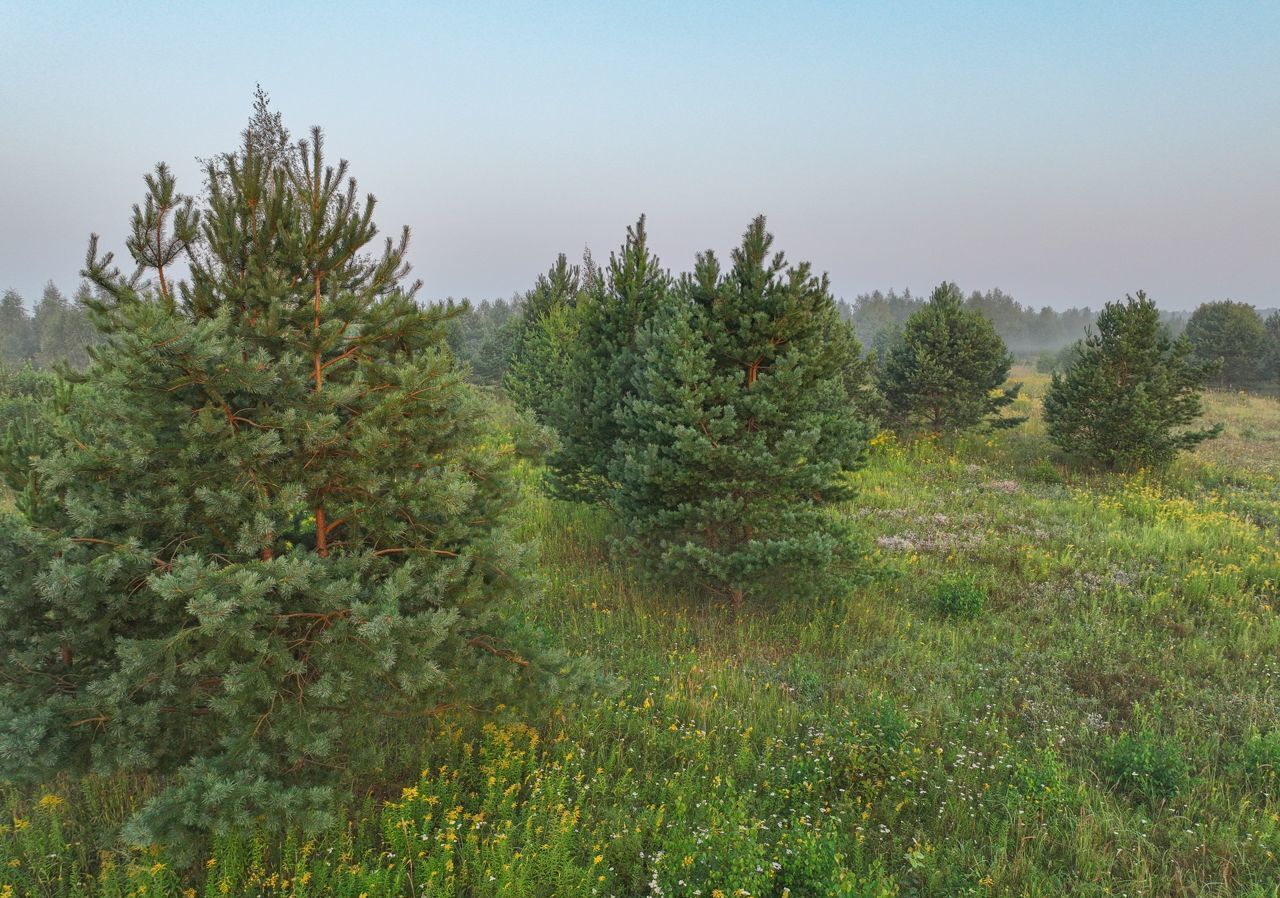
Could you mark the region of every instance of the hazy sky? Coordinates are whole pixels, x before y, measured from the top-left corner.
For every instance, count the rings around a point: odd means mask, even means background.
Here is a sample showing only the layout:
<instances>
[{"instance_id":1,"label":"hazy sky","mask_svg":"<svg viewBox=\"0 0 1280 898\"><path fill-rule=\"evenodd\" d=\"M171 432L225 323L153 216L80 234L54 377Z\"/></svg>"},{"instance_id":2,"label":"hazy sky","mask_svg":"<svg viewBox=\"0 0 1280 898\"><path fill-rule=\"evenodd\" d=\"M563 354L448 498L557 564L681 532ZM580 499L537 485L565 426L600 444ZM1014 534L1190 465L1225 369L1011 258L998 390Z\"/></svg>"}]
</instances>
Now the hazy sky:
<instances>
[{"instance_id":1,"label":"hazy sky","mask_svg":"<svg viewBox=\"0 0 1280 898\"><path fill-rule=\"evenodd\" d=\"M141 198L142 176L159 159L170 161L188 192L200 189L195 158L234 148L260 81L297 136L313 123L325 126L331 152L349 159L363 189L378 195L382 230L413 227L415 274L426 281L424 296L502 297L527 287L560 251L606 256L641 211L665 265L682 271L701 248L728 249L755 213L767 213L779 247L830 272L837 296L894 286L920 292L947 278L968 289L998 286L1030 305L1094 305L1142 287L1169 309L1223 297L1280 306L1280 2L860 3L634 2L212 3L0 2L0 283L33 299L48 278L71 290L92 230L121 255L130 206Z\"/></svg>"}]
</instances>

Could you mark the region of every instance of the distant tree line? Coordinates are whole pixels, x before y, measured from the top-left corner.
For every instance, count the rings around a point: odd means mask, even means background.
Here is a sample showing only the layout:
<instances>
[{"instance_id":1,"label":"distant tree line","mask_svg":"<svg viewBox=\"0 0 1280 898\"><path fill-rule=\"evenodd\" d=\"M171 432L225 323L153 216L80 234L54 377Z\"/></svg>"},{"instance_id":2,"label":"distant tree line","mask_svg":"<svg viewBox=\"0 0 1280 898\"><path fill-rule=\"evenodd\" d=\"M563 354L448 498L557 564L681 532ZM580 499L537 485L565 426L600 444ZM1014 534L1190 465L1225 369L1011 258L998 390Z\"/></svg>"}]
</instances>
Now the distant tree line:
<instances>
[{"instance_id":1,"label":"distant tree line","mask_svg":"<svg viewBox=\"0 0 1280 898\"><path fill-rule=\"evenodd\" d=\"M94 293L88 284L82 284L73 298L69 299L50 281L30 310L23 297L14 290L7 290L0 298L0 364L13 367L51 368L62 361L77 369L85 368L89 360L87 348L98 341L99 337L89 317L87 305Z\"/></svg>"},{"instance_id":2,"label":"distant tree line","mask_svg":"<svg viewBox=\"0 0 1280 898\"><path fill-rule=\"evenodd\" d=\"M1076 341L1097 315L1089 307L1058 311L1048 306L1038 309L1022 304L998 288L982 291L972 291L966 296L961 293L961 301L966 308L980 313L989 320L1010 351L1020 357L1057 349ZM901 332L909 318L926 304L928 297L915 297L908 288L901 293L892 290L860 294L851 302L840 301L841 312L852 324L861 342L872 350L883 351Z\"/></svg>"},{"instance_id":3,"label":"distant tree line","mask_svg":"<svg viewBox=\"0 0 1280 898\"><path fill-rule=\"evenodd\" d=\"M447 333L448 344L458 359L466 363L470 378L474 383L491 386L501 384L513 353L516 332L519 326L523 298L484 300L474 304L466 301L457 304L451 298L441 303L447 307L459 306L460 312L449 323Z\"/></svg>"}]
</instances>

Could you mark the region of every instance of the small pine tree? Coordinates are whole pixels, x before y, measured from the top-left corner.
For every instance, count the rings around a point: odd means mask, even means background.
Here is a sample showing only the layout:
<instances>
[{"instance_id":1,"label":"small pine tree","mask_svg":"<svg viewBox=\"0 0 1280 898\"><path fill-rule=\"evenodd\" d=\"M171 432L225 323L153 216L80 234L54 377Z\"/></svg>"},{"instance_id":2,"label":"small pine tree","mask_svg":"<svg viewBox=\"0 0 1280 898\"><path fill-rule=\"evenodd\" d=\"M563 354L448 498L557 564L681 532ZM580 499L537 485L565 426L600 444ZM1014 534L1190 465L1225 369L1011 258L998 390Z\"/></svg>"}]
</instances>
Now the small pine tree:
<instances>
[{"instance_id":1,"label":"small pine tree","mask_svg":"<svg viewBox=\"0 0 1280 898\"><path fill-rule=\"evenodd\" d=\"M571 304L562 304L554 307L535 324L524 331L520 339L520 350L510 365L505 382L506 391L516 406L531 413L536 422L547 424L553 421L556 404L563 395L570 353L578 337L581 315L580 308Z\"/></svg>"},{"instance_id":2,"label":"small pine tree","mask_svg":"<svg viewBox=\"0 0 1280 898\"><path fill-rule=\"evenodd\" d=\"M837 303L837 316L830 329L828 339L835 344L832 348L842 365L841 378L844 384L851 412L854 416L865 421L870 430L874 430L885 415L884 401L874 380L874 356L864 352L853 325L840 312Z\"/></svg>"},{"instance_id":3,"label":"small pine tree","mask_svg":"<svg viewBox=\"0 0 1280 898\"><path fill-rule=\"evenodd\" d=\"M568 264L565 254L560 254L547 273L539 276L533 289L526 293L513 343L512 353L504 382L506 392L517 406L528 411L541 423L548 422L552 405L562 393L568 351L575 339L577 326L576 303L581 287L580 268Z\"/></svg>"},{"instance_id":4,"label":"small pine tree","mask_svg":"<svg viewBox=\"0 0 1280 898\"><path fill-rule=\"evenodd\" d=\"M134 254L152 280L122 277L91 243L87 274L104 293L91 307L107 341L95 349L86 387L54 423L58 443L37 465L52 506L25 518L0 508L0 658L0 779L98 768L163 774L168 785L131 825L137 839L253 820L315 826L331 811L334 786L366 774L382 762L381 731L392 721L504 693L534 670L508 646L495 601L520 586L525 548L499 523L514 493L486 411L453 367L443 338L445 311L421 308L403 281L408 234L372 253L374 199L360 199L345 164L327 165L319 129L298 145L297 165L267 164L248 138L240 152L217 160L205 209L194 210L160 166L133 221L163 252ZM176 281L169 267L181 256L190 266L189 281Z\"/></svg>"},{"instance_id":5,"label":"small pine tree","mask_svg":"<svg viewBox=\"0 0 1280 898\"><path fill-rule=\"evenodd\" d=\"M575 338L567 350L563 385L549 407L545 422L557 431L561 447L549 458L551 490L561 497L589 501L606 501L612 489L609 473L614 445L619 435L618 413L633 389L633 374L639 363L636 341L639 329L653 317L670 288L670 279L648 247L644 216L628 231L626 240L619 252L612 254L606 270L601 276L588 276L577 301L579 312L574 328Z\"/></svg>"},{"instance_id":6,"label":"small pine tree","mask_svg":"<svg viewBox=\"0 0 1280 898\"><path fill-rule=\"evenodd\" d=\"M1176 454L1218 434L1222 427L1186 430L1202 413L1201 391L1216 366L1193 359L1191 345L1184 337L1172 341L1154 303L1140 290L1136 297L1106 304L1096 321L1097 331L1088 333L1064 375L1055 372L1044 401L1044 418L1050 439L1067 453L1080 455L1111 468L1162 467L1172 461Z\"/></svg>"},{"instance_id":7,"label":"small pine tree","mask_svg":"<svg viewBox=\"0 0 1280 898\"><path fill-rule=\"evenodd\" d=\"M990 322L981 313L967 308L957 286L947 282L935 289L929 301L908 318L901 337L886 351L878 379L891 421L904 431L922 428L936 435L985 425L993 427L1012 427L1026 420L1022 417L1001 416L1001 412L1017 398L1021 384L1005 387L1013 358Z\"/></svg>"},{"instance_id":8,"label":"small pine tree","mask_svg":"<svg viewBox=\"0 0 1280 898\"><path fill-rule=\"evenodd\" d=\"M853 572L854 542L846 523L829 513L829 505L847 499L851 488L845 474L861 465L868 435L866 423L855 413L858 385L855 342L840 319L825 276L814 276L808 264L787 267L782 253L771 254L772 239L761 216L750 225L726 272L711 251L699 256L695 270L668 296L639 339L642 364L633 371L634 392L626 398L612 467L613 499L628 534L627 545L642 551L662 577L699 584L738 607L748 597L789 597L839 588Z\"/></svg>"},{"instance_id":9,"label":"small pine tree","mask_svg":"<svg viewBox=\"0 0 1280 898\"><path fill-rule=\"evenodd\" d=\"M487 386L500 386L504 380L520 324L517 302L483 300L476 305L464 300L461 304L449 299L442 304L455 312L447 326L447 342L458 361L467 367L469 379L475 384Z\"/></svg>"},{"instance_id":10,"label":"small pine tree","mask_svg":"<svg viewBox=\"0 0 1280 898\"><path fill-rule=\"evenodd\" d=\"M32 360L38 347L38 343L33 332L33 326L22 297L15 290L6 290L0 300L0 364L16 367L21 367Z\"/></svg>"},{"instance_id":11,"label":"small pine tree","mask_svg":"<svg viewBox=\"0 0 1280 898\"><path fill-rule=\"evenodd\" d=\"M1217 371L1210 379L1210 383L1219 387L1240 387L1253 385L1263 379L1268 343L1266 326L1254 307L1248 304L1228 300L1203 304L1196 308L1188 320L1183 334L1190 343L1195 356L1202 361L1218 363Z\"/></svg>"},{"instance_id":12,"label":"small pine tree","mask_svg":"<svg viewBox=\"0 0 1280 898\"><path fill-rule=\"evenodd\" d=\"M1280 383L1280 311L1275 311L1268 316L1265 323L1268 336L1268 349L1266 359L1265 374L1268 379Z\"/></svg>"}]
</instances>

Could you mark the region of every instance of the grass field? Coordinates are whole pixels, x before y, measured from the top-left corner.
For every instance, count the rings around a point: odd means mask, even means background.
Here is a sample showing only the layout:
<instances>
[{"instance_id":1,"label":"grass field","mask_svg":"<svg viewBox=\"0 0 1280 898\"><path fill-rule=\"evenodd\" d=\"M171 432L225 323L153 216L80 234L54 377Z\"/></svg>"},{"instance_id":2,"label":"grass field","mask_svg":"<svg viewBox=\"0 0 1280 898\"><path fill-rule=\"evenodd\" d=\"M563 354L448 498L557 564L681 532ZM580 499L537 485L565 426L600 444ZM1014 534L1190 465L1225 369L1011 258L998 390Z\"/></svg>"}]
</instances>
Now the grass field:
<instances>
[{"instance_id":1,"label":"grass field","mask_svg":"<svg viewBox=\"0 0 1280 898\"><path fill-rule=\"evenodd\" d=\"M1050 451L1037 416L1045 378L1022 370L1027 426L998 436L904 446L880 436L849 513L861 521L874 574L864 588L816 604L763 606L741 616L681 596L657 595L609 560L605 517L538 497L532 471L522 525L542 542L544 591L524 612L597 661L604 677L599 695L546 717L499 713L488 723L442 721L427 732L404 734L389 758L386 790L354 802L330 831L308 838L223 837L192 859L161 851L122 848L102 837L147 791L148 783L101 778L2 794L7 811L0 824L0 895L415 896L779 896L984 895L1273 896L1280 889L1280 400L1211 393L1208 420L1224 422L1225 434L1159 477L1106 475L1068 469Z\"/></svg>"}]
</instances>

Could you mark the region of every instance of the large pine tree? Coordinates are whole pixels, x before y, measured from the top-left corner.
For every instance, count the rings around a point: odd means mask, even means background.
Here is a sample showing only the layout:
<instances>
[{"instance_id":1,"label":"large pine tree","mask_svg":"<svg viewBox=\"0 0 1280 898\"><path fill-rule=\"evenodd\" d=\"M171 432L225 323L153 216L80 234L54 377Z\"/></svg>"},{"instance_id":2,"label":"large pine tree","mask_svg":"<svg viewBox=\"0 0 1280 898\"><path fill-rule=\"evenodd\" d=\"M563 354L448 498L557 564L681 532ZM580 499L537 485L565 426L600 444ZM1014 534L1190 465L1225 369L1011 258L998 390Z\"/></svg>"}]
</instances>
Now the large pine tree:
<instances>
[{"instance_id":1,"label":"large pine tree","mask_svg":"<svg viewBox=\"0 0 1280 898\"><path fill-rule=\"evenodd\" d=\"M1107 303L1097 318L1096 327L1079 346L1064 374L1055 373L1044 401L1044 419L1049 436L1061 449L1113 468L1157 467L1169 464L1179 452L1217 435L1222 427L1188 429L1202 414L1201 390L1217 368L1216 363L1195 360L1190 342L1184 337L1172 340L1153 301L1141 291L1118 302Z\"/></svg>"},{"instance_id":2,"label":"large pine tree","mask_svg":"<svg viewBox=\"0 0 1280 898\"><path fill-rule=\"evenodd\" d=\"M981 426L1009 427L1020 423L1026 418L1002 416L1002 411L1016 399L1021 385L1005 386L1013 359L991 322L978 311L967 308L956 284L944 283L935 289L929 300L907 320L902 336L886 352L878 380L891 419L903 430L922 429L937 434Z\"/></svg>"},{"instance_id":3,"label":"large pine tree","mask_svg":"<svg viewBox=\"0 0 1280 898\"><path fill-rule=\"evenodd\" d=\"M851 495L847 474L862 462L869 428L856 410L859 390L856 344L840 318L825 277L814 276L808 263L788 267L760 217L751 224L725 272L712 251L700 255L695 269L666 300L639 340L642 363L633 371L633 393L625 401L612 469L615 500L631 545L650 557L650 570L680 582L698 584L737 607L749 596L771 599L836 589L851 575L855 552L850 530L828 507Z\"/></svg>"},{"instance_id":4,"label":"large pine tree","mask_svg":"<svg viewBox=\"0 0 1280 898\"><path fill-rule=\"evenodd\" d=\"M56 501L33 519L0 509L0 777L91 769L159 772L169 784L134 823L139 837L255 819L315 823L330 808L332 787L378 764L383 723L485 698L531 672L507 642L493 601L519 585L524 547L499 523L512 494L485 410L454 368L444 344L444 311L421 309L403 283L408 232L372 252L374 198L360 196L345 163L327 164L318 128L290 154L259 155L251 127L241 150L212 162L203 209L178 193L167 169L158 167L134 216L133 255L147 281L120 275L92 242L86 273L103 292L92 308L105 340L67 413L54 421L58 446L38 463L43 487Z\"/></svg>"},{"instance_id":5,"label":"large pine tree","mask_svg":"<svg viewBox=\"0 0 1280 898\"><path fill-rule=\"evenodd\" d=\"M612 255L603 276L588 275L586 287L578 296L579 313L572 327L573 340L566 354L564 376L556 398L550 403L546 421L558 432L561 446L550 458L552 488L561 497L591 501L607 501L612 488L609 471L614 445L620 434L618 412L633 389L633 374L639 362L636 341L639 330L653 317L670 288L670 277L648 247L644 216L629 230L623 247Z\"/></svg>"}]
</instances>

